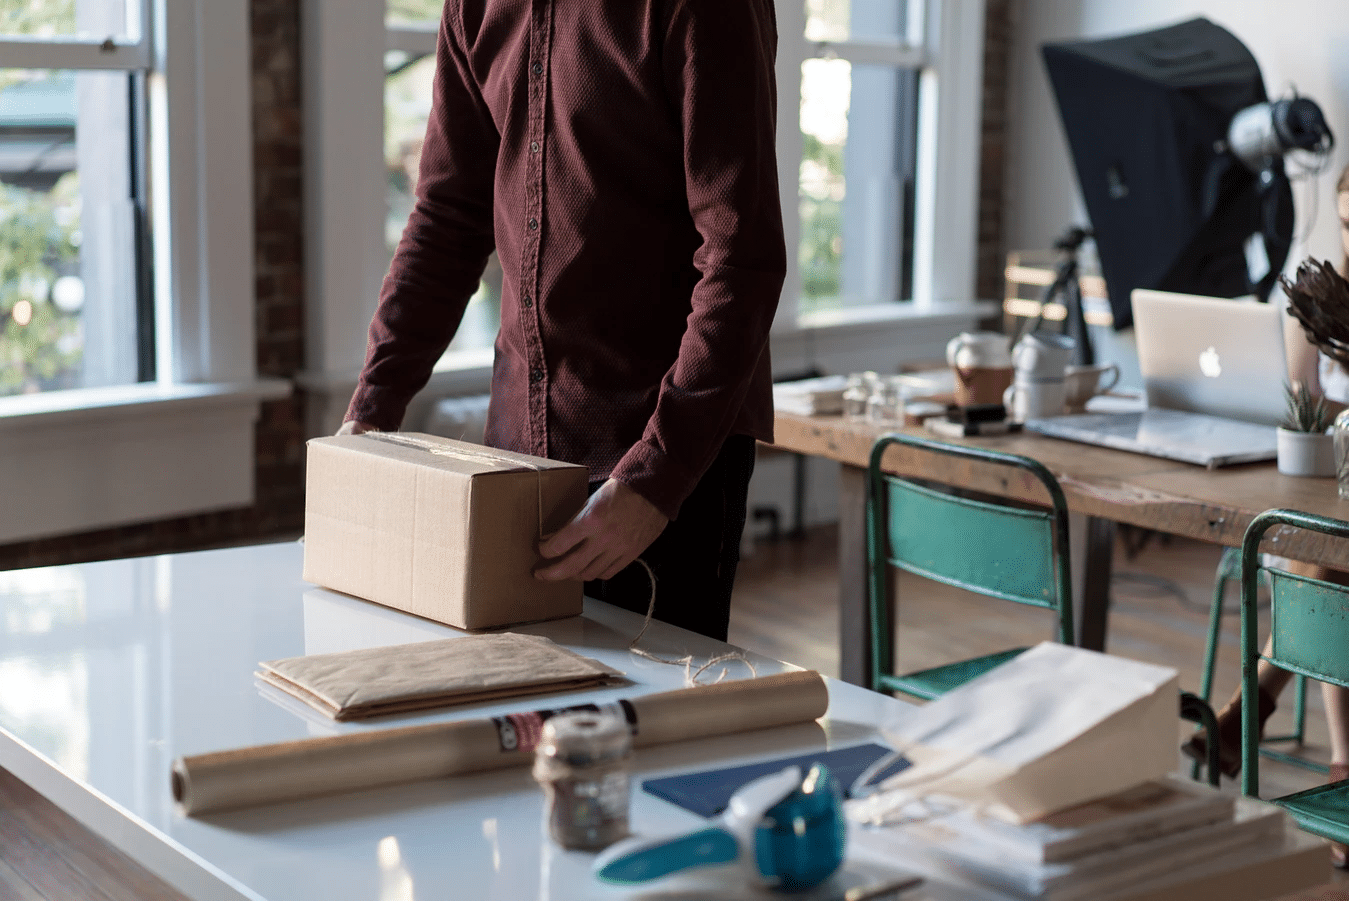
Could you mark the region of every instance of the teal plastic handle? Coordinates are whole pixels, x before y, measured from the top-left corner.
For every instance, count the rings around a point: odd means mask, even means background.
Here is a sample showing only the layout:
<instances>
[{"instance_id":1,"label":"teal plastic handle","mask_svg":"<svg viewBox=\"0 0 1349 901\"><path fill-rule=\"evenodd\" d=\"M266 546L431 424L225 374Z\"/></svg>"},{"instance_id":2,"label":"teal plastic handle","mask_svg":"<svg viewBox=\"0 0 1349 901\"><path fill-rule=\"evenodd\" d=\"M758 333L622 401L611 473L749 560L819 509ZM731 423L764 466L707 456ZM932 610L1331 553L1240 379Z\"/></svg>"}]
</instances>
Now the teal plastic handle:
<instances>
[{"instance_id":1,"label":"teal plastic handle","mask_svg":"<svg viewBox=\"0 0 1349 901\"><path fill-rule=\"evenodd\" d=\"M730 863L738 859L739 849L735 837L720 827L712 827L671 839L648 844L640 842L638 847L608 862L595 873L599 879L610 884L631 885L650 881L684 869Z\"/></svg>"}]
</instances>

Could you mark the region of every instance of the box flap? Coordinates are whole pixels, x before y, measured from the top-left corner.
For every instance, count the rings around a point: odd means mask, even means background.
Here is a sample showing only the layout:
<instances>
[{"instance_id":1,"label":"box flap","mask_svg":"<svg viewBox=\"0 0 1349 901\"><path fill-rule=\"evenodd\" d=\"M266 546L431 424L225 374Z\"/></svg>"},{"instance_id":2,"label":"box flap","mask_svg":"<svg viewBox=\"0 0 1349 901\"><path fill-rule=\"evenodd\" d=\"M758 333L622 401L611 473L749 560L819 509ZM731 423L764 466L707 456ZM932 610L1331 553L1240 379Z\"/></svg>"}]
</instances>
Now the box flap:
<instances>
[{"instance_id":1,"label":"box flap","mask_svg":"<svg viewBox=\"0 0 1349 901\"><path fill-rule=\"evenodd\" d=\"M575 464L561 462L426 434L411 432L372 432L359 435L329 436L309 440L311 444L324 444L464 475L470 477L483 473L521 471L545 471L561 469L585 469Z\"/></svg>"}]
</instances>

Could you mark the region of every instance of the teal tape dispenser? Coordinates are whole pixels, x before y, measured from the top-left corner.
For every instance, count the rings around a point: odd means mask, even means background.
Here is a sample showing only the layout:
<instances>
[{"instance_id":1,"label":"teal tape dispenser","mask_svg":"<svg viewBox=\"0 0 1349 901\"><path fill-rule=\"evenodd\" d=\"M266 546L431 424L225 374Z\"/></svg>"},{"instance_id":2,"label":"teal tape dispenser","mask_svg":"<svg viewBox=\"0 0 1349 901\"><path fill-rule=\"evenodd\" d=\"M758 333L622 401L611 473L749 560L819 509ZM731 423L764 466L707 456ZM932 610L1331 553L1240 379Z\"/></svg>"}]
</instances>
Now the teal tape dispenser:
<instances>
[{"instance_id":1,"label":"teal tape dispenser","mask_svg":"<svg viewBox=\"0 0 1349 901\"><path fill-rule=\"evenodd\" d=\"M614 845L595 859L594 874L603 882L620 885L634 885L659 879L683 870L740 863L749 878L774 890L797 891L815 886L829 878L843 863L847 830L838 785L825 765L817 763L803 776L801 768L794 765L746 784L731 797L726 810L714 825L682 835L663 838L632 838Z\"/></svg>"}]
</instances>

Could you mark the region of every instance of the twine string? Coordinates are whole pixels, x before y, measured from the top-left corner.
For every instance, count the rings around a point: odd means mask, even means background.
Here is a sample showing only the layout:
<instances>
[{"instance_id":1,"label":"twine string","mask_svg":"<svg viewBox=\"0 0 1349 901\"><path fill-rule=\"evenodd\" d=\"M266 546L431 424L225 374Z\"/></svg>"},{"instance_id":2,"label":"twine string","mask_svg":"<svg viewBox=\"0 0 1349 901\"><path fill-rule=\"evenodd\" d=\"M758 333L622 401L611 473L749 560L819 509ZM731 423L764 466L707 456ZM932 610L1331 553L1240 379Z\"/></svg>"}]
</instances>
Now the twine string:
<instances>
[{"instance_id":1,"label":"twine string","mask_svg":"<svg viewBox=\"0 0 1349 901\"><path fill-rule=\"evenodd\" d=\"M707 684L716 684L723 680L729 671L725 665L715 679L710 682L699 682L700 677L709 669L719 664L738 662L744 664L749 670L752 676L757 676L757 671L753 663L741 652L731 652L714 656L710 658L694 671L693 665L697 658L691 655L671 659L648 651L638 646L653 619L656 599L656 577L650 566L640 556L635 562L641 565L648 577L650 588L648 607L641 629L629 644L629 651L645 659L664 664L685 667L684 680L686 686L691 687Z\"/></svg>"}]
</instances>

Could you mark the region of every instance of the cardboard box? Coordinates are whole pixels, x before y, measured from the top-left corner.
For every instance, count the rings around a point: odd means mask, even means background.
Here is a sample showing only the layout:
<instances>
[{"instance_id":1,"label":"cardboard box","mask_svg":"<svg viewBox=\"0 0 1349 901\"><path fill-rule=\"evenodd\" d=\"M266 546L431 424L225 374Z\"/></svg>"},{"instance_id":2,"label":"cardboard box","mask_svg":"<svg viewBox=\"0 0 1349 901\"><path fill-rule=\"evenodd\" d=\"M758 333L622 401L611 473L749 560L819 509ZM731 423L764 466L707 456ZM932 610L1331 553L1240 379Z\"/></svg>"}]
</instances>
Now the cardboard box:
<instances>
[{"instance_id":1,"label":"cardboard box","mask_svg":"<svg viewBox=\"0 0 1349 901\"><path fill-rule=\"evenodd\" d=\"M562 527L586 502L588 477L587 468L418 433L382 433L312 439L308 442L304 574L307 581L460 628L474 630L580 614L583 588L581 581L545 582L533 578L539 538Z\"/></svg>"}]
</instances>

